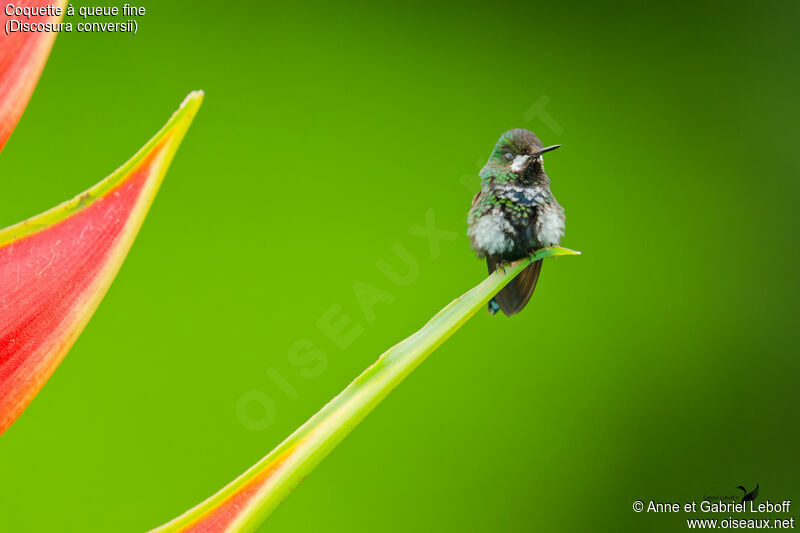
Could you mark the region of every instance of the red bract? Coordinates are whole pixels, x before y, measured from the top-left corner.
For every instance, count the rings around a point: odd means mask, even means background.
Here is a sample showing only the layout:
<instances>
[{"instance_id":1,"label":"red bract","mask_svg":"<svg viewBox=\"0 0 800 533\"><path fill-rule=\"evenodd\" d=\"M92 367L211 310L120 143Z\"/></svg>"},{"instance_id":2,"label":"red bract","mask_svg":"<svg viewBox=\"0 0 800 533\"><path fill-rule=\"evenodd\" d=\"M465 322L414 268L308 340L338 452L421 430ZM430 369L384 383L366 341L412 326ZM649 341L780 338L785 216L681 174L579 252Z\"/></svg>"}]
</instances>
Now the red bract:
<instances>
[{"instance_id":1,"label":"red bract","mask_svg":"<svg viewBox=\"0 0 800 533\"><path fill-rule=\"evenodd\" d=\"M202 100L202 93L192 93L163 129L125 165L94 187L68 202L22 223L0 231L0 434L11 425L45 383L73 344L104 296L130 248L159 187L164 175Z\"/></svg>"},{"instance_id":2,"label":"red bract","mask_svg":"<svg viewBox=\"0 0 800 533\"><path fill-rule=\"evenodd\" d=\"M1 151L23 112L38 80L57 34L52 32L21 32L7 34L3 27L0 48L0 151ZM53 6L63 8L66 4L66 0L17 0L13 5L21 8ZM27 23L56 23L62 17L52 16L39 16L25 17L7 16L4 11L0 19L4 23L10 18L22 20ZM7 4L3 2L2 8L6 10Z\"/></svg>"}]
</instances>

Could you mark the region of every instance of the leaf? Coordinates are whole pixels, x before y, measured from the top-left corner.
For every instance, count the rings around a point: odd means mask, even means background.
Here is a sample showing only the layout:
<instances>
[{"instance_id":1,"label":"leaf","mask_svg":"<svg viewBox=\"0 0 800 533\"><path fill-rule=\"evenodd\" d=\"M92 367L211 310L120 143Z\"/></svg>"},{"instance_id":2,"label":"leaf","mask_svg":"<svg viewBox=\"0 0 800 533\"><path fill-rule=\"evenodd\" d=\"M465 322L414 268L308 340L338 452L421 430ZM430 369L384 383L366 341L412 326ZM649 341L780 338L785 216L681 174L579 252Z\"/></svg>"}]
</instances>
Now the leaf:
<instances>
[{"instance_id":1,"label":"leaf","mask_svg":"<svg viewBox=\"0 0 800 533\"><path fill-rule=\"evenodd\" d=\"M496 271L480 284L445 307L421 329L387 351L337 396L264 458L216 494L172 521L156 529L151 533L197 532L214 533L254 532L288 495L356 425L432 352L446 340L479 310L485 307L490 299L529 264L530 259L523 259L507 267L505 272ZM580 253L565 248L555 247L537 251L531 260L560 255L571 255Z\"/></svg>"},{"instance_id":2,"label":"leaf","mask_svg":"<svg viewBox=\"0 0 800 533\"><path fill-rule=\"evenodd\" d=\"M98 306L127 255L171 161L202 101L202 92L191 93L166 125L126 164L92 188L73 199L26 221L0 231L0 435L4 432L22 412L48 379L71 347Z\"/></svg>"},{"instance_id":3,"label":"leaf","mask_svg":"<svg viewBox=\"0 0 800 533\"><path fill-rule=\"evenodd\" d=\"M0 152L23 113L42 71L56 36L57 32L17 32L6 34L4 27L0 55ZM34 16L28 19L23 16L5 16L6 3L3 3L3 25L10 19L21 20L27 23L57 23L61 16ZM14 6L36 8L50 5L64 8L66 0L23 0L12 3Z\"/></svg>"}]
</instances>

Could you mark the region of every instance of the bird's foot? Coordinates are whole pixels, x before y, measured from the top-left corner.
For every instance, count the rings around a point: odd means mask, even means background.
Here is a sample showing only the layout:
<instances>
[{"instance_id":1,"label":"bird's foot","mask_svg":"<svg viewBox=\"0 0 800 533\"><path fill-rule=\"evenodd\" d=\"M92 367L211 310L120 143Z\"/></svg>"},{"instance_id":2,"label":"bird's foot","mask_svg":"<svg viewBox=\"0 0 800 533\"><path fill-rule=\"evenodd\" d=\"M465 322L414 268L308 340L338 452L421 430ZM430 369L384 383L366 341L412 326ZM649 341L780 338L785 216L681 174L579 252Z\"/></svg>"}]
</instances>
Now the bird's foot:
<instances>
[{"instance_id":1,"label":"bird's foot","mask_svg":"<svg viewBox=\"0 0 800 533\"><path fill-rule=\"evenodd\" d=\"M550 246L546 246L532 251L529 256L529 263L532 263L539 260L536 256L537 252L543 250L550 248Z\"/></svg>"},{"instance_id":2,"label":"bird's foot","mask_svg":"<svg viewBox=\"0 0 800 533\"><path fill-rule=\"evenodd\" d=\"M496 270L500 270L504 275L506 272L506 267L510 265L512 263L509 261L501 260L503 261L498 262L496 269Z\"/></svg>"}]
</instances>

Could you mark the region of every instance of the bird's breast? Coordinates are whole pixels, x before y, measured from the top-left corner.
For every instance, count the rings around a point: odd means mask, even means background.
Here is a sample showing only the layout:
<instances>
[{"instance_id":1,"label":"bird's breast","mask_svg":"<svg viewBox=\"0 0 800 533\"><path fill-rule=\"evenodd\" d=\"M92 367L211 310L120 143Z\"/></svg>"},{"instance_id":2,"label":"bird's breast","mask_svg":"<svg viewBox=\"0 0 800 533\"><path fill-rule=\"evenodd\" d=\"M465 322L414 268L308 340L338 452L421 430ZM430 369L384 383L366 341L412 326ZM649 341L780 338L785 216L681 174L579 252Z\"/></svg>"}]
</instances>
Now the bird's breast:
<instances>
[{"instance_id":1,"label":"bird's breast","mask_svg":"<svg viewBox=\"0 0 800 533\"><path fill-rule=\"evenodd\" d=\"M544 187L537 185L527 185L503 184L501 185L496 185L494 193L499 198L506 199L512 202L520 205L531 206L542 204L546 202L550 199L549 191Z\"/></svg>"},{"instance_id":2,"label":"bird's breast","mask_svg":"<svg viewBox=\"0 0 800 533\"><path fill-rule=\"evenodd\" d=\"M565 217L563 208L556 202L554 201L549 203L544 204L538 208L536 218L534 224L534 235L540 246L548 247L560 244L565 232Z\"/></svg>"}]
</instances>

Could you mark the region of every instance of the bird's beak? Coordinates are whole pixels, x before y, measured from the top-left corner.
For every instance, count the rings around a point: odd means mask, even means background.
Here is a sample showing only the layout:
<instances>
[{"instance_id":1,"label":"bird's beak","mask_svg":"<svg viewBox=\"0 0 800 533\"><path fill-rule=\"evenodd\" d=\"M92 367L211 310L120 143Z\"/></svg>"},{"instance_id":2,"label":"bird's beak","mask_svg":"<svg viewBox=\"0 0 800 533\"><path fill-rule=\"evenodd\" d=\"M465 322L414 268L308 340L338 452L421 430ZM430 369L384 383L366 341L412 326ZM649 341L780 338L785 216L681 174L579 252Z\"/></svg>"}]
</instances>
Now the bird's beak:
<instances>
[{"instance_id":1,"label":"bird's beak","mask_svg":"<svg viewBox=\"0 0 800 533\"><path fill-rule=\"evenodd\" d=\"M533 152L532 156L534 157L538 157L544 153L554 150L560 147L562 145L553 145L551 146L545 147Z\"/></svg>"}]
</instances>

